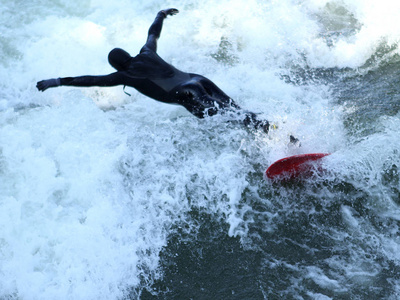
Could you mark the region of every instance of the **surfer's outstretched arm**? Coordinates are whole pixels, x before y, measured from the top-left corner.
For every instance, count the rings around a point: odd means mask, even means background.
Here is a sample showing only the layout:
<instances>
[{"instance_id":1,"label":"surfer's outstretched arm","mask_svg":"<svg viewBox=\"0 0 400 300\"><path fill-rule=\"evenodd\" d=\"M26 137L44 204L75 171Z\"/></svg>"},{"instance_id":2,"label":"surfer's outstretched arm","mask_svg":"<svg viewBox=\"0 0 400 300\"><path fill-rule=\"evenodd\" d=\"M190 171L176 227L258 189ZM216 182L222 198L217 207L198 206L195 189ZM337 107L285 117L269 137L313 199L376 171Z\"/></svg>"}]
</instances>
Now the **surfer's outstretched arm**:
<instances>
[{"instance_id":1,"label":"surfer's outstretched arm","mask_svg":"<svg viewBox=\"0 0 400 300\"><path fill-rule=\"evenodd\" d=\"M179 12L177 9L173 8L168 8L170 9L161 10L157 15L153 23L150 27L148 33L148 37L145 46L143 47L141 51L146 47L147 48L156 52L157 50L157 40L159 39L161 32L163 24L164 19L169 15L172 16L178 13Z\"/></svg>"},{"instance_id":2,"label":"surfer's outstretched arm","mask_svg":"<svg viewBox=\"0 0 400 300\"><path fill-rule=\"evenodd\" d=\"M126 77L119 72L116 72L111 74L102 76L83 76L73 77L57 78L39 81L36 86L38 90L43 92L49 88L61 86L67 86L88 87L97 86L108 87L113 86L122 85L126 83Z\"/></svg>"}]
</instances>

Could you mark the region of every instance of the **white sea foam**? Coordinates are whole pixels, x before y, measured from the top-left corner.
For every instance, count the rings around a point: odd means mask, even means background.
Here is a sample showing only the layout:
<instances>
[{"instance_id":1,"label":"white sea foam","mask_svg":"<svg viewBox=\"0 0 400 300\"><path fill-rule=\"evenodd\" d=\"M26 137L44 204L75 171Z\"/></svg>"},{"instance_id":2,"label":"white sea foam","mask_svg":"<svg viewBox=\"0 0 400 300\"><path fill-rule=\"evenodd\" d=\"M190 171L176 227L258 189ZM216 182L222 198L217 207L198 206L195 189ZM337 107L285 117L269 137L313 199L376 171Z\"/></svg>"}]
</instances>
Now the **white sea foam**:
<instances>
[{"instance_id":1,"label":"white sea foam","mask_svg":"<svg viewBox=\"0 0 400 300\"><path fill-rule=\"evenodd\" d=\"M342 120L342 108L332 105L328 88L321 86L297 86L286 83L278 76L289 68L304 64L304 56L311 67L359 67L372 55L383 40L389 44L398 42L398 23L395 19L400 5L351 0L298 2L294 1L194 1L160 3L156 1L87 1L31 1L28 6L12 1L3 1L5 16L1 22L0 96L0 298L14 295L21 299L115 299L123 297L131 288L156 278L160 251L173 224L184 219L187 211L197 206L221 214L229 225L229 236L246 236L250 206L238 206L242 193L249 185L247 175L257 163L266 166L273 161L296 152L337 152L326 161L339 176L356 179L364 172L378 176L370 179L377 183L384 155L389 154L393 147L373 160L370 146L379 147L378 142L365 141L346 151L342 148L348 143ZM56 77L104 74L114 72L107 62L107 54L113 47L122 47L134 55L146 40L147 31L157 11L166 5L180 9L180 14L166 19L159 44L159 54L180 69L205 75L215 82L244 108L260 112L279 127L267 137L238 128L219 119L197 120L180 107L156 102L136 93L130 99L120 88L80 88L62 87L41 93L35 90L36 81ZM341 16L340 29L353 29L335 38L330 47L322 34L324 25L318 20L327 15ZM322 287L341 291L340 284L317 269L309 269L310 277ZM387 144L398 136L397 116L385 134L376 134L379 142ZM302 148L295 150L286 147L291 133L302 139ZM345 206L342 212L352 227L358 224ZM399 244L394 241L387 250L394 256ZM224 58L217 61L214 57L220 50ZM228 41L224 50L222 41Z\"/></svg>"}]
</instances>

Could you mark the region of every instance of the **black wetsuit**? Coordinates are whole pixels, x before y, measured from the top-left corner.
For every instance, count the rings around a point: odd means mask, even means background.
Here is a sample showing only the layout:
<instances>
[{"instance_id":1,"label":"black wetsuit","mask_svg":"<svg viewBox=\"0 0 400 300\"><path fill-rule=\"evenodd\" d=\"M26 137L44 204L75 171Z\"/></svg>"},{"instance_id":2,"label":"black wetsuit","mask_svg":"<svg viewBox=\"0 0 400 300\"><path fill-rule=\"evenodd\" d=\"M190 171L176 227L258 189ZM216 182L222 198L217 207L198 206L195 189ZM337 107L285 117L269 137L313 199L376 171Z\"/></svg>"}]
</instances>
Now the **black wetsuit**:
<instances>
[{"instance_id":1,"label":"black wetsuit","mask_svg":"<svg viewBox=\"0 0 400 300\"><path fill-rule=\"evenodd\" d=\"M140 51L138 55L134 57L130 57L123 69L111 74L102 76L90 76L68 77L59 79L59 85L88 87L91 86L114 86L121 85L133 87L141 93L156 100L167 103L183 105L189 112L198 117L202 118L229 111L233 112L246 126L250 125L256 128L263 128L267 133L269 125L267 121L262 121L257 119L255 114L241 109L236 103L211 81L203 76L196 74L182 72L166 62L156 53L157 49L157 41L160 35L166 14L162 11L160 11L149 29L147 41Z\"/></svg>"}]
</instances>

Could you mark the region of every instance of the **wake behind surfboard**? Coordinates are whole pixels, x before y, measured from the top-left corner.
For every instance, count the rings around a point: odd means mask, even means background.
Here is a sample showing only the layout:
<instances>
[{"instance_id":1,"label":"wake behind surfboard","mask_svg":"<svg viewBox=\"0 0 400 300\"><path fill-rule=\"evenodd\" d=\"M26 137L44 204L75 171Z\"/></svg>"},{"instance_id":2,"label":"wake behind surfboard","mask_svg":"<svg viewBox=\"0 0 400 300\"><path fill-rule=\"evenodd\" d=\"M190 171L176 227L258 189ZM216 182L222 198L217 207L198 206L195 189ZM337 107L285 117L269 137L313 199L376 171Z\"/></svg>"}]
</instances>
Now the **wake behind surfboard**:
<instances>
[{"instance_id":1,"label":"wake behind surfboard","mask_svg":"<svg viewBox=\"0 0 400 300\"><path fill-rule=\"evenodd\" d=\"M312 162L317 161L322 158L331 154L329 153L311 153L307 154L296 155L292 156L281 159L273 163L266 171L266 177L272 179L280 178L291 179L304 175L304 176L308 175L313 167Z\"/></svg>"}]
</instances>

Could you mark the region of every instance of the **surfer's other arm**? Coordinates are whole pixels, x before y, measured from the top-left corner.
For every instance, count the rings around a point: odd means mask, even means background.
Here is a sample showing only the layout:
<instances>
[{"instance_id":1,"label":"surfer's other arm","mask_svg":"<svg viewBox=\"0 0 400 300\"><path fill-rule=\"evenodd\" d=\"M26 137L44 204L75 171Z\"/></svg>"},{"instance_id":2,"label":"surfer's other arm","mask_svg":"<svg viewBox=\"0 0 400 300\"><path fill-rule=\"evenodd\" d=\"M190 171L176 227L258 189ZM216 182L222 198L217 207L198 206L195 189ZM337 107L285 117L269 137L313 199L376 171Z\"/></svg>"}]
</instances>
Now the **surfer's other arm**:
<instances>
[{"instance_id":1,"label":"surfer's other arm","mask_svg":"<svg viewBox=\"0 0 400 300\"><path fill-rule=\"evenodd\" d=\"M157 42L160 36L163 24L164 19L169 15L172 16L178 13L179 12L177 9L173 8L163 10L159 11L154 21L150 27L148 33L148 37L146 43L142 49L143 50L145 49L143 48L148 48L156 52L157 50Z\"/></svg>"},{"instance_id":2,"label":"surfer's other arm","mask_svg":"<svg viewBox=\"0 0 400 300\"><path fill-rule=\"evenodd\" d=\"M107 75L97 76L84 76L72 77L58 78L43 80L38 82L36 86L39 91L44 91L49 88L61 86L91 87L95 86L108 87L120 85L125 84L125 77L118 72Z\"/></svg>"}]
</instances>

